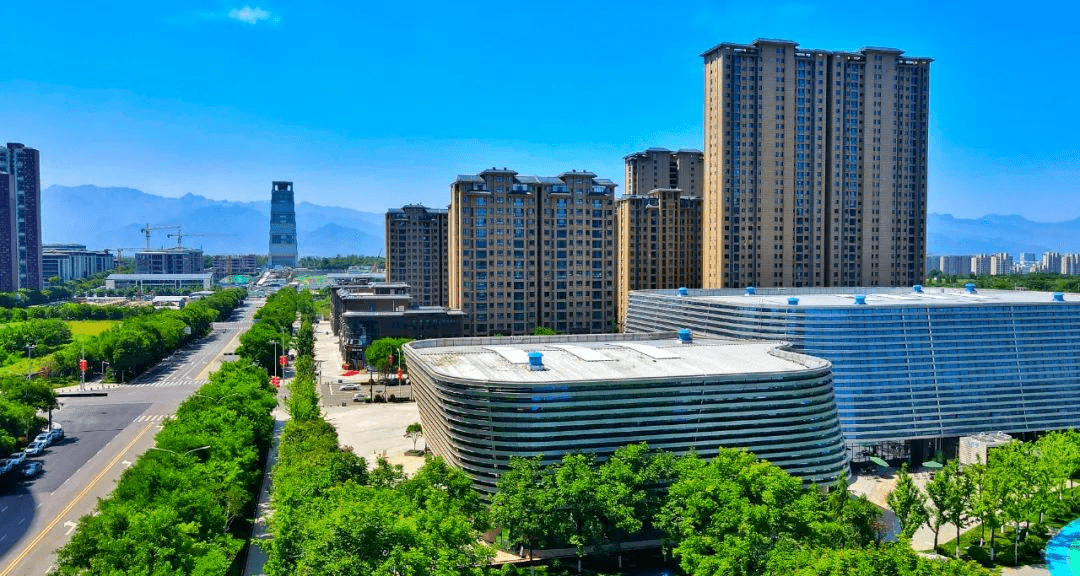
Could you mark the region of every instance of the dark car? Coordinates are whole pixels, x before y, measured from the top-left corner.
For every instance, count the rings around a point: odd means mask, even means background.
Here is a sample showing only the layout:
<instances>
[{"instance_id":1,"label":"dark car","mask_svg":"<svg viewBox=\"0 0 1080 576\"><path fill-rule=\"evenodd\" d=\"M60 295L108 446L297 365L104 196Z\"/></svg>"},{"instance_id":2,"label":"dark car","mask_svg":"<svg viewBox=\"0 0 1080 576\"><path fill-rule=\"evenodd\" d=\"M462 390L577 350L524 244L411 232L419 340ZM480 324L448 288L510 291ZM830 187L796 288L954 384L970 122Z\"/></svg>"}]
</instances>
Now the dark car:
<instances>
[{"instance_id":1,"label":"dark car","mask_svg":"<svg viewBox=\"0 0 1080 576\"><path fill-rule=\"evenodd\" d=\"M23 476L27 478L31 478L36 476L42 472L43 467L40 461L31 461L26 463L21 472Z\"/></svg>"}]
</instances>

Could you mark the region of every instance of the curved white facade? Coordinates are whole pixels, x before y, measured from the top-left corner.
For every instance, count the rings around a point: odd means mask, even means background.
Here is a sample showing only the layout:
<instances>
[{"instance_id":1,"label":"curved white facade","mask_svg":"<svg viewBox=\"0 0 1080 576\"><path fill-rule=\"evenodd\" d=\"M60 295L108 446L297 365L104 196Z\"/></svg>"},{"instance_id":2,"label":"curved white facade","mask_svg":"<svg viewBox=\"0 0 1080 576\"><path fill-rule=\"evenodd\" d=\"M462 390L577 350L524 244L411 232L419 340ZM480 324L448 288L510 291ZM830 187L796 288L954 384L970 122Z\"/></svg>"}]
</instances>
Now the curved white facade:
<instances>
[{"instance_id":1,"label":"curved white facade","mask_svg":"<svg viewBox=\"0 0 1080 576\"><path fill-rule=\"evenodd\" d=\"M623 445L644 441L655 448L682 454L692 449L709 458L720 446L745 448L809 482L826 483L847 472L847 459L837 417L829 362L784 350L774 342L743 342L724 339L701 339L682 345L673 332L660 334L448 339L411 342L404 348L427 442L432 450L468 473L479 490L490 493L512 456L545 455L545 463L555 463L567 452L590 452L603 459ZM525 357L531 352L541 352L545 370L530 371Z\"/></svg>"}]
</instances>

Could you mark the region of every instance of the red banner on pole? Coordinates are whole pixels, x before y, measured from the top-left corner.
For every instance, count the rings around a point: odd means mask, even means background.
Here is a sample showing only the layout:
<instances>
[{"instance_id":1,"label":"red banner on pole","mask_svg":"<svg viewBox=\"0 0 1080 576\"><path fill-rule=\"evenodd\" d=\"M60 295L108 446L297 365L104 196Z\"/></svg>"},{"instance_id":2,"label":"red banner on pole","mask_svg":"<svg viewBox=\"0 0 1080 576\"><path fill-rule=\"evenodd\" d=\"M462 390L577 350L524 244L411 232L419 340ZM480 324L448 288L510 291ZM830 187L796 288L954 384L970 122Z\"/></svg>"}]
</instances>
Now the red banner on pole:
<instances>
[{"instance_id":1,"label":"red banner on pole","mask_svg":"<svg viewBox=\"0 0 1080 576\"><path fill-rule=\"evenodd\" d=\"M284 355L281 355L279 359L279 364L283 367L287 365L288 363L288 356Z\"/></svg>"},{"instance_id":2,"label":"red banner on pole","mask_svg":"<svg viewBox=\"0 0 1080 576\"><path fill-rule=\"evenodd\" d=\"M87 370L88 362L84 359L80 359L79 362L79 369L84 372Z\"/></svg>"},{"instance_id":3,"label":"red banner on pole","mask_svg":"<svg viewBox=\"0 0 1080 576\"><path fill-rule=\"evenodd\" d=\"M400 384L401 378L402 380L403 373L401 368L399 368L397 372L397 377Z\"/></svg>"}]
</instances>

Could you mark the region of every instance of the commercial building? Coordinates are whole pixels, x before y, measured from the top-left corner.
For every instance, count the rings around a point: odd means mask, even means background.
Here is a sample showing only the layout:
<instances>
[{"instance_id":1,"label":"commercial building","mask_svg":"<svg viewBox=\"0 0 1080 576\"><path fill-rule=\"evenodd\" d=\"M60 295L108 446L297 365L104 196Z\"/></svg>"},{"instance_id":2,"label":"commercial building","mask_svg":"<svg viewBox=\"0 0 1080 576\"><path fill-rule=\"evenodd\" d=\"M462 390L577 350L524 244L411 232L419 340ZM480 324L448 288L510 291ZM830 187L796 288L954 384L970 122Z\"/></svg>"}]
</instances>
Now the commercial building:
<instances>
[{"instance_id":1,"label":"commercial building","mask_svg":"<svg viewBox=\"0 0 1080 576\"><path fill-rule=\"evenodd\" d=\"M449 307L465 312L465 336L529 334L539 325L563 333L594 333L611 331L615 323L615 253L614 182L584 171L568 171L557 177L520 176L513 170L492 168L475 175L459 176L452 186L452 199L449 211Z\"/></svg>"},{"instance_id":2,"label":"commercial building","mask_svg":"<svg viewBox=\"0 0 1080 576\"><path fill-rule=\"evenodd\" d=\"M85 245L73 244L44 244L42 256L42 274L46 280L57 276L62 283L71 280L84 278L116 268L117 264L116 256L107 250L101 251L88 251Z\"/></svg>"},{"instance_id":3,"label":"commercial building","mask_svg":"<svg viewBox=\"0 0 1080 576\"><path fill-rule=\"evenodd\" d=\"M947 276L965 276L971 273L971 263L973 256L969 255L946 255L937 257L937 262L935 266L928 268L928 272L933 269L937 269Z\"/></svg>"},{"instance_id":4,"label":"commercial building","mask_svg":"<svg viewBox=\"0 0 1080 576\"><path fill-rule=\"evenodd\" d=\"M205 269L202 250L193 248L163 248L163 249L139 251L135 255L135 274L179 274L183 275L196 274L201 274Z\"/></svg>"},{"instance_id":5,"label":"commercial building","mask_svg":"<svg viewBox=\"0 0 1080 576\"><path fill-rule=\"evenodd\" d=\"M408 285L400 283L369 283L362 279L358 284L345 285L331 291L331 329L338 338L342 358L355 369L365 367L364 351L371 342L386 337L423 339L428 338L452 338L462 336L464 313L442 307L420 306L415 305Z\"/></svg>"},{"instance_id":6,"label":"commercial building","mask_svg":"<svg viewBox=\"0 0 1080 576\"><path fill-rule=\"evenodd\" d=\"M416 304L423 306L446 306L448 302L448 211L444 209L433 209L418 205L406 205L399 209L391 209L386 214L385 228L386 240L386 272L388 281L408 284Z\"/></svg>"},{"instance_id":7,"label":"commercial building","mask_svg":"<svg viewBox=\"0 0 1080 576\"><path fill-rule=\"evenodd\" d=\"M213 273L215 278L223 278L235 275L239 275L254 276L259 270L258 259L258 255L254 254L246 254L244 255L216 255L213 259Z\"/></svg>"},{"instance_id":8,"label":"commercial building","mask_svg":"<svg viewBox=\"0 0 1080 576\"><path fill-rule=\"evenodd\" d=\"M273 181L272 188L270 225L269 260L269 266L273 268L278 266L295 267L298 259L293 182L285 181Z\"/></svg>"},{"instance_id":9,"label":"commercial building","mask_svg":"<svg viewBox=\"0 0 1080 576\"><path fill-rule=\"evenodd\" d=\"M652 448L683 454L693 450L705 457L716 455L718 447L744 448L809 482L829 483L845 472L848 463L839 428L828 362L788 351L775 342L696 338L687 333L669 333L449 339L411 342L403 347L428 447L471 477L475 488L489 495L512 457L544 456L544 464L556 463L565 453L588 453L603 459L625 444L645 442Z\"/></svg>"},{"instance_id":10,"label":"commercial building","mask_svg":"<svg viewBox=\"0 0 1080 576\"><path fill-rule=\"evenodd\" d=\"M660 189L678 189L692 197L701 197L703 189L704 167L704 155L701 151L685 149L674 152L663 148L650 148L644 151L633 153L624 157L626 187L624 195L644 195L653 190Z\"/></svg>"},{"instance_id":11,"label":"commercial building","mask_svg":"<svg viewBox=\"0 0 1080 576\"><path fill-rule=\"evenodd\" d=\"M677 189L654 189L643 195L624 195L616 201L617 249L617 277L616 286L619 329L623 330L630 290L701 286L701 199Z\"/></svg>"},{"instance_id":12,"label":"commercial building","mask_svg":"<svg viewBox=\"0 0 1080 576\"><path fill-rule=\"evenodd\" d=\"M23 288L39 290L43 288L45 277L42 273L42 245L40 171L38 150L16 143L9 143L4 147L0 147L0 291L9 292Z\"/></svg>"},{"instance_id":13,"label":"commercial building","mask_svg":"<svg viewBox=\"0 0 1080 576\"><path fill-rule=\"evenodd\" d=\"M201 273L203 274L112 274L107 277L105 283L105 288L111 290L121 290L131 288L135 288L141 291L152 291L156 289L181 290L210 290L213 285L212 274Z\"/></svg>"},{"instance_id":14,"label":"commercial building","mask_svg":"<svg viewBox=\"0 0 1080 576\"><path fill-rule=\"evenodd\" d=\"M940 448L954 449L958 437L992 431L1019 433L1080 427L1080 403L1066 401L1080 396L1080 295L1025 291L976 290L972 283L965 289L900 288L695 290L640 291L631 293L627 325L628 332L648 332L660 329L688 328L697 333L731 337L789 341L795 351L831 361L841 428L855 462L886 449L907 454L916 462L924 461Z\"/></svg>"},{"instance_id":15,"label":"commercial building","mask_svg":"<svg viewBox=\"0 0 1080 576\"><path fill-rule=\"evenodd\" d=\"M722 43L703 53L705 73L705 186L703 208L703 286L711 288L753 286L890 286L915 284L925 278L928 115L930 59L905 57L899 49L865 48L856 53L801 49L795 42L762 39L749 44Z\"/></svg>"}]
</instances>

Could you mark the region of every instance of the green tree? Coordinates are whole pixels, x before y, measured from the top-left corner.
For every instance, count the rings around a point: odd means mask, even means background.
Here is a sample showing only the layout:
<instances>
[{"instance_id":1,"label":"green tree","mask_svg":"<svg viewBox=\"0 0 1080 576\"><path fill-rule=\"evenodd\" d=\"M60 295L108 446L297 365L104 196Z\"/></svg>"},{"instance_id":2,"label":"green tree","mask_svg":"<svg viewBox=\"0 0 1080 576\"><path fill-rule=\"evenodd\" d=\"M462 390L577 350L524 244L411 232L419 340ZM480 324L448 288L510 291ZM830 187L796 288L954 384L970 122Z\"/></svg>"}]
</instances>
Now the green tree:
<instances>
[{"instance_id":1,"label":"green tree","mask_svg":"<svg viewBox=\"0 0 1080 576\"><path fill-rule=\"evenodd\" d=\"M934 547L936 551L939 529L945 523L953 523L956 529L956 556L959 557L959 537L965 514L969 509L970 496L973 490L971 479L960 470L958 460L952 460L941 469L935 473L933 479L926 485L926 491L932 505L932 515L934 519L935 540Z\"/></svg>"},{"instance_id":2,"label":"green tree","mask_svg":"<svg viewBox=\"0 0 1080 576\"><path fill-rule=\"evenodd\" d=\"M369 364L375 366L377 370L385 372L392 371L402 366L402 358L401 347L406 343L412 340L408 338L382 338L372 342L365 350L365 355Z\"/></svg>"},{"instance_id":3,"label":"green tree","mask_svg":"<svg viewBox=\"0 0 1080 576\"><path fill-rule=\"evenodd\" d=\"M557 499L552 475L544 473L542 465L543 455L530 458L511 457L508 469L499 476L496 493L491 498L491 515L495 524L505 530L510 541L528 548L529 558L533 558L533 548L548 545L559 530L553 523Z\"/></svg>"},{"instance_id":4,"label":"green tree","mask_svg":"<svg viewBox=\"0 0 1080 576\"><path fill-rule=\"evenodd\" d=\"M556 501L556 525L560 527L560 533L576 550L578 561L578 572L581 573L581 562L587 547L602 543L604 538L603 521L603 511L597 497L598 483L592 455L567 453L553 472Z\"/></svg>"},{"instance_id":5,"label":"green tree","mask_svg":"<svg viewBox=\"0 0 1080 576\"><path fill-rule=\"evenodd\" d=\"M801 481L745 451L722 449L706 466L684 458L677 464L678 480L670 487L667 501L657 517L657 526L664 531L683 570L695 576L731 575L746 576L762 573L772 550L778 546L806 536L809 532L804 511L815 507L806 501L816 498L804 490Z\"/></svg>"},{"instance_id":6,"label":"green tree","mask_svg":"<svg viewBox=\"0 0 1080 576\"><path fill-rule=\"evenodd\" d=\"M901 534L906 538L910 539L921 525L927 521L929 515L926 508L926 497L916 485L908 471L906 461L899 471L894 489L888 495L886 501L890 508L895 514L901 526Z\"/></svg>"},{"instance_id":7,"label":"green tree","mask_svg":"<svg viewBox=\"0 0 1080 576\"><path fill-rule=\"evenodd\" d=\"M416 449L416 441L423 435L422 426L418 421L407 426L404 436L412 440L414 445L413 451L417 450Z\"/></svg>"}]
</instances>

